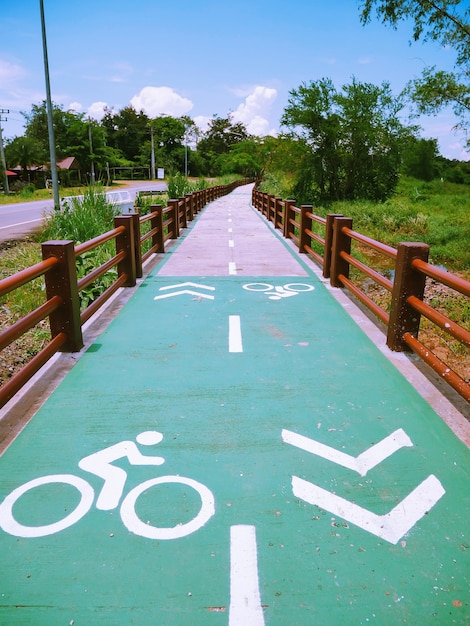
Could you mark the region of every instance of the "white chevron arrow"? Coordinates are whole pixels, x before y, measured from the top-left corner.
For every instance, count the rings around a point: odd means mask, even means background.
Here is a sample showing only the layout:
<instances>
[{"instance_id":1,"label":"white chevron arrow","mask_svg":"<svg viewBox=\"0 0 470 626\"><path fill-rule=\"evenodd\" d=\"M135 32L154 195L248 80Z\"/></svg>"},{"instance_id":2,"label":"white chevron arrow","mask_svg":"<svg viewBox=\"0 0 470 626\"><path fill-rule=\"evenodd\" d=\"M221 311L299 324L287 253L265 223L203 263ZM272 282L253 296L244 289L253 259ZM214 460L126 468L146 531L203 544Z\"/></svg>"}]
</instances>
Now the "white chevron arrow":
<instances>
[{"instance_id":1,"label":"white chevron arrow","mask_svg":"<svg viewBox=\"0 0 470 626\"><path fill-rule=\"evenodd\" d=\"M215 291L215 287L205 285L191 282L183 282L185 283L180 283L178 284L165 286L160 288L159 291L163 291L180 287L191 287L210 290L211 291Z\"/></svg>"},{"instance_id":2,"label":"white chevron arrow","mask_svg":"<svg viewBox=\"0 0 470 626\"><path fill-rule=\"evenodd\" d=\"M391 434L356 457L351 456L336 449L304 436L289 430L282 429L282 437L285 442L311 453L358 472L361 476L365 476L368 471L380 463L402 447L412 447L413 444L407 434L401 429L396 430Z\"/></svg>"},{"instance_id":3,"label":"white chevron arrow","mask_svg":"<svg viewBox=\"0 0 470 626\"><path fill-rule=\"evenodd\" d=\"M187 294L195 296L201 298L209 299L210 300L214 300L214 296L211 295L190 290L180 290L178 291L160 295L154 297L154 300L162 299Z\"/></svg>"},{"instance_id":4,"label":"white chevron arrow","mask_svg":"<svg viewBox=\"0 0 470 626\"><path fill-rule=\"evenodd\" d=\"M393 544L397 543L439 500L444 495L445 491L440 482L434 475L430 475L417 487L386 515L377 515L308 481L295 476L292 477L292 486L294 495L311 504L316 505L381 538Z\"/></svg>"},{"instance_id":5,"label":"white chevron arrow","mask_svg":"<svg viewBox=\"0 0 470 626\"><path fill-rule=\"evenodd\" d=\"M181 289L171 293L167 293L160 295L154 297L154 300L163 299L186 294L201 298L212 300L214 299L214 296L207 294L194 291L190 289ZM173 285L168 285L160 288L159 291L165 291L178 288L185 287L192 287L211 291L215 291L215 287L200 284L191 282L186 282Z\"/></svg>"}]
</instances>

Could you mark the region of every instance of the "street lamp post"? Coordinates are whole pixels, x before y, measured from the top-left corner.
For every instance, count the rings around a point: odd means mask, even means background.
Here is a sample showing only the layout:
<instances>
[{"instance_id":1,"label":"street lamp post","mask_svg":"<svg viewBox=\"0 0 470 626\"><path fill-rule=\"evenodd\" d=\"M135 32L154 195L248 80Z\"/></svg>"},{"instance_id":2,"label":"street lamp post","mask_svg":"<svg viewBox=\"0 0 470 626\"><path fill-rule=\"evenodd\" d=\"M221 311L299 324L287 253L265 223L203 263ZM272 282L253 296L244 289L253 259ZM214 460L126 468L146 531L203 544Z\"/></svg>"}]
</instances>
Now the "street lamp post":
<instances>
[{"instance_id":1,"label":"street lamp post","mask_svg":"<svg viewBox=\"0 0 470 626\"><path fill-rule=\"evenodd\" d=\"M53 193L54 203L54 207L57 211L60 207L57 168L55 148L54 130L53 125L53 115L50 85L46 35L43 0L40 0L40 7L42 34L46 90L46 98L48 125L49 145L50 151L51 173Z\"/></svg>"}]
</instances>

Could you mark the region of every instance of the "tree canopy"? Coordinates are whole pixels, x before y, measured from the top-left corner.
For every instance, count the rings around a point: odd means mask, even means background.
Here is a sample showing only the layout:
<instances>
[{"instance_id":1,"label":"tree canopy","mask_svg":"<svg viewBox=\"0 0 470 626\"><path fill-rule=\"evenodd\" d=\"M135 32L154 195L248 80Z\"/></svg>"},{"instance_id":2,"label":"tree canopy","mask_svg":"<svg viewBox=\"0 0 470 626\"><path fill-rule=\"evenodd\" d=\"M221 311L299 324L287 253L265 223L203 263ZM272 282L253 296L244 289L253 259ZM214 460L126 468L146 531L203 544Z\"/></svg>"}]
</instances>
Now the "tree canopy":
<instances>
[{"instance_id":1,"label":"tree canopy","mask_svg":"<svg viewBox=\"0 0 470 626\"><path fill-rule=\"evenodd\" d=\"M303 85L292 91L281 121L295 135L302 139L304 146L304 155L299 168L294 189L301 198L329 200L367 198L381 201L389 196L396 185L400 168L401 144L410 131L400 123L398 115L403 106L401 99L393 96L388 83L377 86L367 83L361 83L353 79L351 83L337 90L330 79L324 78L318 81Z\"/></svg>"},{"instance_id":2,"label":"tree canopy","mask_svg":"<svg viewBox=\"0 0 470 626\"><path fill-rule=\"evenodd\" d=\"M444 71L435 66L425 68L421 77L409 83L408 92L415 104L419 114L437 114L443 107L450 106L459 119L459 126L464 130L470 130L470 5L460 0L362 0L361 5L361 19L364 25L370 21L375 8L376 17L384 23L397 29L399 23L406 20L413 24L413 40L434 41L445 47L455 50L456 58L453 72Z\"/></svg>"}]
</instances>

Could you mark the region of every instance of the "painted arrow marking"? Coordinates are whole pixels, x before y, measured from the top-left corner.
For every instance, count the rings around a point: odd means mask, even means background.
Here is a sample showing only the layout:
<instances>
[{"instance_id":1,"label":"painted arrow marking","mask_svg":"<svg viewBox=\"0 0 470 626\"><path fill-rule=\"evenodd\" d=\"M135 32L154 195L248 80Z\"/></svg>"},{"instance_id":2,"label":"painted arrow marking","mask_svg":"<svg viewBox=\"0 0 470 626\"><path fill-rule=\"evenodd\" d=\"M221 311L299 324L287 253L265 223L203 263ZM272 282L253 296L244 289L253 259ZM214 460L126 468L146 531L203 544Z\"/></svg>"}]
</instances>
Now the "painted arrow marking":
<instances>
[{"instance_id":1,"label":"painted arrow marking","mask_svg":"<svg viewBox=\"0 0 470 626\"><path fill-rule=\"evenodd\" d=\"M210 291L215 291L215 287L205 285L191 282L183 282L185 283L180 283L178 284L165 286L160 288L159 291L163 291L180 287L192 287L197 288L206 289Z\"/></svg>"},{"instance_id":2,"label":"painted arrow marking","mask_svg":"<svg viewBox=\"0 0 470 626\"><path fill-rule=\"evenodd\" d=\"M398 429L378 443L374 445L356 457L351 456L336 449L304 436L288 430L282 429L282 437L285 442L311 453L358 472L361 476L365 476L368 471L390 456L402 447L412 447L413 444L408 436L402 429Z\"/></svg>"},{"instance_id":3,"label":"painted arrow marking","mask_svg":"<svg viewBox=\"0 0 470 626\"><path fill-rule=\"evenodd\" d=\"M366 531L375 535L391 543L395 544L432 508L445 493L445 491L440 482L434 475L430 475L417 487L386 515L377 515L372 512L296 476L292 476L292 486L294 495L309 503L325 509L331 513L343 518Z\"/></svg>"},{"instance_id":4,"label":"painted arrow marking","mask_svg":"<svg viewBox=\"0 0 470 626\"><path fill-rule=\"evenodd\" d=\"M173 297L187 294L190 295L211 300L214 300L214 296L206 293L197 292L190 289L179 290L167 293L160 295L154 297L154 301L155 300ZM181 287L192 287L209 290L210 291L215 291L215 287L199 284L191 282L186 282L178 284L165 286L160 288L159 291L164 291Z\"/></svg>"}]
</instances>

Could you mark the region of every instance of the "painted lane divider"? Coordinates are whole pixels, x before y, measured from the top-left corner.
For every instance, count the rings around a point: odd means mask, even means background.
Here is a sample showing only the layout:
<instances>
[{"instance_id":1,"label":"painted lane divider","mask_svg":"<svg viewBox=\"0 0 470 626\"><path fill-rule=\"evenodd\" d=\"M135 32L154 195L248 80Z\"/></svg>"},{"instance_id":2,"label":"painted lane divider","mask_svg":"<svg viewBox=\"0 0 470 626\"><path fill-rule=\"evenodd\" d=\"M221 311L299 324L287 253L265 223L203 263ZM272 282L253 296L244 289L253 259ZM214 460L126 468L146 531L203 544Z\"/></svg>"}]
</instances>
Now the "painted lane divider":
<instances>
[{"instance_id":1,"label":"painted lane divider","mask_svg":"<svg viewBox=\"0 0 470 626\"><path fill-rule=\"evenodd\" d=\"M230 528L230 595L229 626L264 626L265 622L260 597L257 555L256 530L254 526L244 525L235 525Z\"/></svg>"},{"instance_id":2,"label":"painted lane divider","mask_svg":"<svg viewBox=\"0 0 470 626\"><path fill-rule=\"evenodd\" d=\"M242 353L243 351L242 337L240 316L234 315L229 315L229 352L234 353Z\"/></svg>"},{"instance_id":3,"label":"painted lane divider","mask_svg":"<svg viewBox=\"0 0 470 626\"><path fill-rule=\"evenodd\" d=\"M402 429L398 429L378 443L356 457L351 456L336 449L309 438L283 428L282 433L283 441L311 453L358 472L361 476L365 476L369 470L373 468L402 447L412 447L413 444L408 436Z\"/></svg>"},{"instance_id":4,"label":"painted lane divider","mask_svg":"<svg viewBox=\"0 0 470 626\"><path fill-rule=\"evenodd\" d=\"M189 289L180 290L155 296L154 299L155 300L173 297L187 294L190 295L211 300L214 300L214 296L209 294ZM211 291L215 291L215 287L200 284L191 282L186 282L184 283L180 283L178 284L165 286L160 288L159 291L165 291L182 287L193 287L207 290Z\"/></svg>"},{"instance_id":5,"label":"painted lane divider","mask_svg":"<svg viewBox=\"0 0 470 626\"><path fill-rule=\"evenodd\" d=\"M434 475L430 475L407 496L388 513L384 515L378 515L326 490L314 484L295 476L292 477L292 486L294 495L311 504L325 509L370 533L375 535L393 544L397 543L438 501L446 493L440 482Z\"/></svg>"},{"instance_id":6,"label":"painted lane divider","mask_svg":"<svg viewBox=\"0 0 470 626\"><path fill-rule=\"evenodd\" d=\"M229 262L228 266L229 270L229 275L237 275L237 270L236 263L234 262Z\"/></svg>"}]
</instances>

